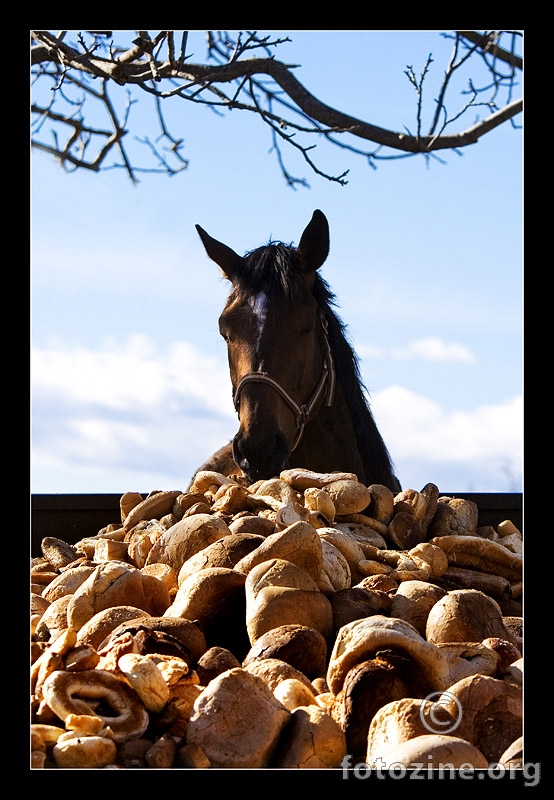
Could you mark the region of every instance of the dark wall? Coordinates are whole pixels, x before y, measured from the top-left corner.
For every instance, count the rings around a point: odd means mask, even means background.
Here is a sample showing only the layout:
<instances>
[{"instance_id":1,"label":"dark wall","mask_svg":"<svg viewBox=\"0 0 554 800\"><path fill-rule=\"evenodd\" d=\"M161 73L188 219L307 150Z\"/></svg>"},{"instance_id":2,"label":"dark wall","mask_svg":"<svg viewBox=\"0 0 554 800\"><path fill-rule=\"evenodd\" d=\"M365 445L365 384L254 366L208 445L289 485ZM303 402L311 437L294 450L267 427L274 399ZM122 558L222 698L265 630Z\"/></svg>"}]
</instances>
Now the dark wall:
<instances>
[{"instance_id":1,"label":"dark wall","mask_svg":"<svg viewBox=\"0 0 554 800\"><path fill-rule=\"evenodd\" d=\"M55 537L72 544L86 537L97 535L100 529L111 523L120 523L121 519L119 503L121 495L44 495L38 494L31 497L31 553L32 557L41 555L41 540L46 537ZM477 504L479 511L479 526L491 525L495 527L501 522L508 519L522 532L522 494L506 493L492 494L441 492L441 496L457 497L471 500Z\"/></svg>"}]
</instances>

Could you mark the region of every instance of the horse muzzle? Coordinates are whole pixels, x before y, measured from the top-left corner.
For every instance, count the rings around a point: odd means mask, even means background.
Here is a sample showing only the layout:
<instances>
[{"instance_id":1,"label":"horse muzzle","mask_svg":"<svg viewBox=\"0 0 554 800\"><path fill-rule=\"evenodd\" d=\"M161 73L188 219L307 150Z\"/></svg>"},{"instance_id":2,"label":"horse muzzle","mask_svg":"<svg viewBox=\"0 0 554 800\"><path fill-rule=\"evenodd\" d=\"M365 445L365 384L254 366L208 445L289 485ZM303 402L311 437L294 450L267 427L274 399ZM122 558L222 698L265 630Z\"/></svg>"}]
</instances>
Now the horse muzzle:
<instances>
[{"instance_id":1,"label":"horse muzzle","mask_svg":"<svg viewBox=\"0 0 554 800\"><path fill-rule=\"evenodd\" d=\"M256 481L278 477L281 472L289 467L289 445L285 436L279 429L270 433L265 430L263 436L259 437L243 434L239 431L233 439L233 457L235 462L252 483Z\"/></svg>"}]
</instances>

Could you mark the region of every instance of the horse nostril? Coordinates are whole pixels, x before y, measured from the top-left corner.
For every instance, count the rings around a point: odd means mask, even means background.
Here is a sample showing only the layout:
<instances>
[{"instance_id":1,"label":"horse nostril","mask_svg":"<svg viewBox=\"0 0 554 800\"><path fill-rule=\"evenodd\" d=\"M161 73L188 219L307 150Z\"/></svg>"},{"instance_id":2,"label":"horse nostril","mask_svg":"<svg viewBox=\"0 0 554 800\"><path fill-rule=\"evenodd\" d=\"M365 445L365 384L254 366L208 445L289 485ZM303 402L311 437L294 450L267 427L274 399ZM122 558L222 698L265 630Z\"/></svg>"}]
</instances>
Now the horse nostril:
<instances>
[{"instance_id":1,"label":"horse nostril","mask_svg":"<svg viewBox=\"0 0 554 800\"><path fill-rule=\"evenodd\" d=\"M275 477L284 469L288 467L289 446L286 438L282 432L278 430L273 433L259 438L255 436L244 436L239 433L233 439L233 457L236 463L249 478L253 482L257 480Z\"/></svg>"},{"instance_id":2,"label":"horse nostril","mask_svg":"<svg viewBox=\"0 0 554 800\"><path fill-rule=\"evenodd\" d=\"M288 458L289 452L289 446L287 440L285 436L281 431L277 431L274 437L272 452L276 461L280 458Z\"/></svg>"}]
</instances>

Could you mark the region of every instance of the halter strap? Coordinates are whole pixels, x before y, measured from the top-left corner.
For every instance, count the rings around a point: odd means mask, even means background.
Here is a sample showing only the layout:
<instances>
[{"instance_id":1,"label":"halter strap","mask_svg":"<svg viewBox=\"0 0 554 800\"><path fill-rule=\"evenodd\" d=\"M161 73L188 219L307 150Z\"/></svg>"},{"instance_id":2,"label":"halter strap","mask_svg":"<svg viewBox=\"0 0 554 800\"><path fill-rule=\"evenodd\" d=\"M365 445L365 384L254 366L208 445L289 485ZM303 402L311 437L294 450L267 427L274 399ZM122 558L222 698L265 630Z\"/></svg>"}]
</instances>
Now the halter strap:
<instances>
[{"instance_id":1,"label":"halter strap","mask_svg":"<svg viewBox=\"0 0 554 800\"><path fill-rule=\"evenodd\" d=\"M336 378L334 365L328 337L328 323L326 318L320 313L320 320L323 330L324 354L322 374L310 398L306 403L299 405L279 383L264 372L249 373L240 380L233 394L233 401L236 411L239 412L239 402L240 394L247 383L264 383L269 385L277 391L281 397L289 406L295 414L297 427L297 435L291 448L291 452L297 447L301 439L306 423L310 420L317 405L325 389L326 393L325 406L330 407L333 402Z\"/></svg>"}]
</instances>

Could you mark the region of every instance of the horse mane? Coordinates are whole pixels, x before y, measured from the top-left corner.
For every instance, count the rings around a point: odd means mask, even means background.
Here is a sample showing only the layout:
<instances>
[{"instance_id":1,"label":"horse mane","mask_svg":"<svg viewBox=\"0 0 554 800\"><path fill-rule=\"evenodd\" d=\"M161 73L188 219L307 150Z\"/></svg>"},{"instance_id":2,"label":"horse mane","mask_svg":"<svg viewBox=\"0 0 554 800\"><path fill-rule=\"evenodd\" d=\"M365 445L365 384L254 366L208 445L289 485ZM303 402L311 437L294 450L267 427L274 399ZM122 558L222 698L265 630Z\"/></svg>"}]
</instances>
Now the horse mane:
<instances>
[{"instance_id":1,"label":"horse mane","mask_svg":"<svg viewBox=\"0 0 554 800\"><path fill-rule=\"evenodd\" d=\"M314 279L313 294L323 315L327 321L330 347L334 359L337 381L342 388L353 423L359 450L363 460L371 470L392 470L392 464L384 443L381 448L375 446L376 439L381 439L370 408L366 388L361 377L359 361L349 340L346 326L335 311L336 299L325 279L316 270ZM272 241L249 252L240 261L234 274L235 291L258 292L263 291L269 296L282 296L294 298L304 291L306 286L296 249L291 245Z\"/></svg>"},{"instance_id":2,"label":"horse mane","mask_svg":"<svg viewBox=\"0 0 554 800\"><path fill-rule=\"evenodd\" d=\"M329 342L335 365L337 381L342 388L347 406L351 416L358 446L362 459L371 472L389 470L392 474L393 468L391 460L383 441L381 448L374 446L381 437L372 414L368 398L368 391L361 377L359 360L350 342L346 326L334 310L336 299L325 280L316 274L313 293L327 321Z\"/></svg>"}]
</instances>

